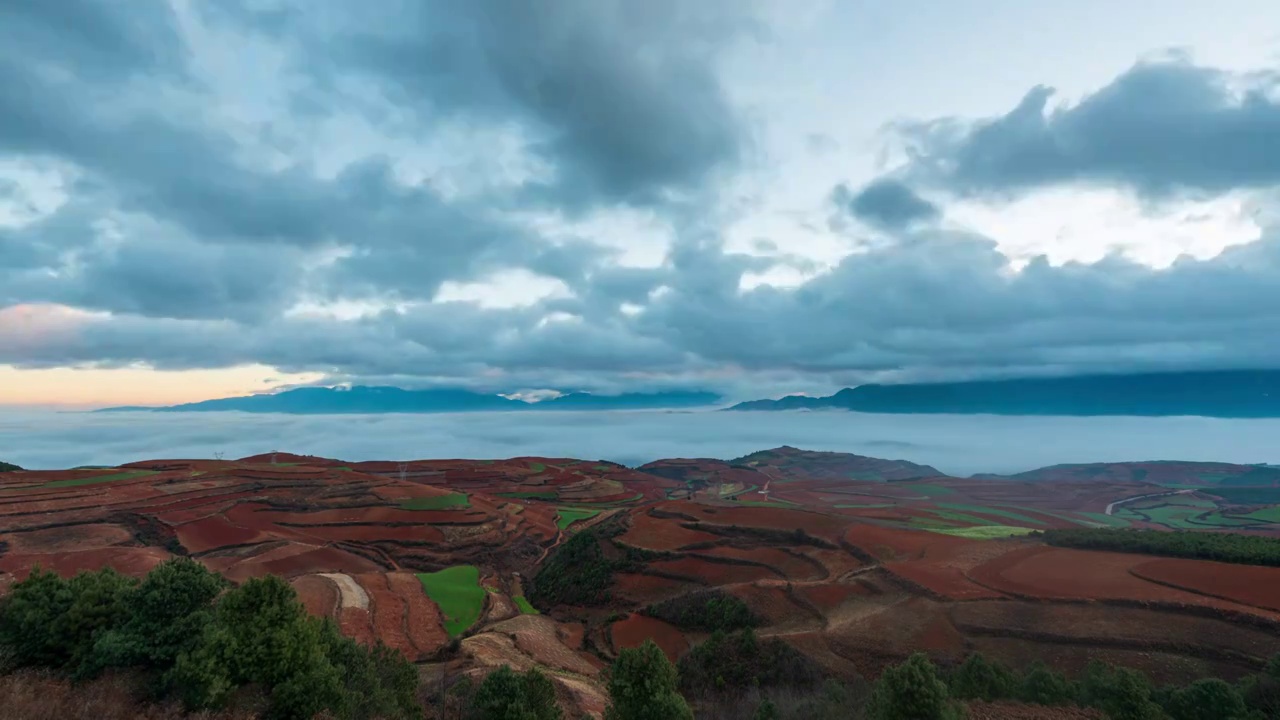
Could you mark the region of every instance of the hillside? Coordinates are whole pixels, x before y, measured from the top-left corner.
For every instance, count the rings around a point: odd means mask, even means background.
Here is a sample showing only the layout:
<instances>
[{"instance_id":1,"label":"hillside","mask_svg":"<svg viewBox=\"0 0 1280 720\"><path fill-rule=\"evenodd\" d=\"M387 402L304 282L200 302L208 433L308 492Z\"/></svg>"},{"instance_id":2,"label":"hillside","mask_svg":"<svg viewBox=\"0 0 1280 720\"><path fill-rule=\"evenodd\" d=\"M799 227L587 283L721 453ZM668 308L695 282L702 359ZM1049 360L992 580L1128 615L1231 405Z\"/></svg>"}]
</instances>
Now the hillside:
<instances>
[{"instance_id":1,"label":"hillside","mask_svg":"<svg viewBox=\"0 0 1280 720\"><path fill-rule=\"evenodd\" d=\"M1280 417L1280 371L1273 370L1094 375L1067 377L885 385L871 384L844 389L828 397L790 396L775 400L755 400L737 404L729 410L754 411L810 409L838 409L872 413L920 413L1087 416L1127 415L1132 416L1167 416L1186 415L1232 418Z\"/></svg>"},{"instance_id":2,"label":"hillside","mask_svg":"<svg viewBox=\"0 0 1280 720\"><path fill-rule=\"evenodd\" d=\"M1042 531L1108 528L1233 530L1255 536L1254 543L1280 537L1280 505L1223 496L1224 489L1257 477L1253 466L1153 463L1083 465L1048 482L1041 476L952 478L922 464L783 447L730 460L669 458L633 470L610 462L531 457L496 460L348 461L280 452L232 460L156 459L112 467L0 474L0 593L39 565L64 575L108 566L136 578L176 555L188 557L238 583L272 573L286 579L310 614L333 618L345 635L367 644L379 639L417 664L423 677L472 678L502 665L547 668L564 706L598 717L606 701L602 672L621 650L654 639L672 660L687 658L721 622L749 622L762 641L775 641L821 675L845 681L873 677L920 649L947 666L974 650L1019 668L1038 658L1075 677L1092 658L1142 669L1160 682L1181 683L1209 675L1233 679L1256 670L1280 648L1280 607L1267 589L1280 586L1280 569L1046 544ZM1140 465L1160 468L1141 478L1132 469Z\"/></svg>"},{"instance_id":3,"label":"hillside","mask_svg":"<svg viewBox=\"0 0 1280 720\"><path fill-rule=\"evenodd\" d=\"M19 471L23 469L16 465L0 461L0 472L6 472Z\"/></svg>"}]
</instances>

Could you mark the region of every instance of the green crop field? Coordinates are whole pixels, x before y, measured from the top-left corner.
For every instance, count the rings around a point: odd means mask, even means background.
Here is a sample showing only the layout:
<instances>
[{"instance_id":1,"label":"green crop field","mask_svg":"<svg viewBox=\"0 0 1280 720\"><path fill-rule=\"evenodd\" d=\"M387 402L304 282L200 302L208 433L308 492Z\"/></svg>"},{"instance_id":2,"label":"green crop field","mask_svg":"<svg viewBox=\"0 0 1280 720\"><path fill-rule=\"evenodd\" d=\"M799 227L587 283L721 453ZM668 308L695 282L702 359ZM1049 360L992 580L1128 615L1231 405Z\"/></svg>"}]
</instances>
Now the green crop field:
<instances>
[{"instance_id":1,"label":"green crop field","mask_svg":"<svg viewBox=\"0 0 1280 720\"><path fill-rule=\"evenodd\" d=\"M530 469L535 472L542 472L546 470L546 464L535 462L530 464Z\"/></svg>"},{"instance_id":2,"label":"green crop field","mask_svg":"<svg viewBox=\"0 0 1280 720\"><path fill-rule=\"evenodd\" d=\"M1238 516L1242 519L1254 520L1265 523L1280 523L1280 506L1272 506L1243 515Z\"/></svg>"},{"instance_id":3,"label":"green crop field","mask_svg":"<svg viewBox=\"0 0 1280 720\"><path fill-rule=\"evenodd\" d=\"M953 511L931 508L921 508L921 510L947 521L975 526L986 526L991 524L990 520L985 519L966 514Z\"/></svg>"},{"instance_id":4,"label":"green crop field","mask_svg":"<svg viewBox=\"0 0 1280 720\"><path fill-rule=\"evenodd\" d=\"M47 488L56 488L81 486L109 482L133 479L150 475L156 474L156 471L148 470L136 470L104 475L50 482L38 487Z\"/></svg>"},{"instance_id":5,"label":"green crop field","mask_svg":"<svg viewBox=\"0 0 1280 720\"><path fill-rule=\"evenodd\" d=\"M538 610L532 606L524 596L518 595L513 597L514 602L523 614L540 614Z\"/></svg>"},{"instance_id":6,"label":"green crop field","mask_svg":"<svg viewBox=\"0 0 1280 720\"><path fill-rule=\"evenodd\" d=\"M894 504L888 503L881 503L877 504L838 504L833 507L839 509L876 509L896 507Z\"/></svg>"},{"instance_id":7,"label":"green crop field","mask_svg":"<svg viewBox=\"0 0 1280 720\"><path fill-rule=\"evenodd\" d=\"M554 491L539 491L535 492L518 492L498 493L499 497L518 499L528 499L553 500L557 498L557 493Z\"/></svg>"},{"instance_id":8,"label":"green crop field","mask_svg":"<svg viewBox=\"0 0 1280 720\"><path fill-rule=\"evenodd\" d=\"M922 483L902 483L903 487L908 488L920 494L925 497L930 497L940 495L947 495L955 493L953 489L934 484Z\"/></svg>"},{"instance_id":9,"label":"green crop field","mask_svg":"<svg viewBox=\"0 0 1280 720\"><path fill-rule=\"evenodd\" d=\"M1131 523L1126 519L1103 513L1091 512L1081 512L1080 514L1090 519L1099 523L1114 527L1128 527Z\"/></svg>"},{"instance_id":10,"label":"green crop field","mask_svg":"<svg viewBox=\"0 0 1280 720\"><path fill-rule=\"evenodd\" d=\"M485 590L479 586L479 571L475 566L463 565L450 567L434 573L421 573L417 574L426 594L438 605L444 616L446 631L451 638L456 637L473 625L479 618L485 602Z\"/></svg>"},{"instance_id":11,"label":"green crop field","mask_svg":"<svg viewBox=\"0 0 1280 720\"><path fill-rule=\"evenodd\" d=\"M938 503L939 507L968 512L1000 517L1036 526L1045 526L1043 522L998 506L986 506L955 503Z\"/></svg>"},{"instance_id":12,"label":"green crop field","mask_svg":"<svg viewBox=\"0 0 1280 720\"><path fill-rule=\"evenodd\" d=\"M599 514L601 510L578 508L558 508L558 514L557 527L562 530L566 529L575 522L592 518Z\"/></svg>"},{"instance_id":13,"label":"green crop field","mask_svg":"<svg viewBox=\"0 0 1280 720\"><path fill-rule=\"evenodd\" d=\"M1274 487L1218 487L1206 492L1221 497L1229 503L1248 505L1261 505L1280 504L1280 488Z\"/></svg>"},{"instance_id":14,"label":"green crop field","mask_svg":"<svg viewBox=\"0 0 1280 720\"><path fill-rule=\"evenodd\" d=\"M467 495L463 493L451 493L446 495L415 498L403 501L399 505L400 509L413 510L440 510L455 507L469 507L469 500Z\"/></svg>"},{"instance_id":15,"label":"green crop field","mask_svg":"<svg viewBox=\"0 0 1280 720\"><path fill-rule=\"evenodd\" d=\"M1027 535L1035 530L1028 528L1009 526L992 526L988 525L965 528L939 529L931 530L935 532L955 536L973 539L994 539L1014 536Z\"/></svg>"}]
</instances>

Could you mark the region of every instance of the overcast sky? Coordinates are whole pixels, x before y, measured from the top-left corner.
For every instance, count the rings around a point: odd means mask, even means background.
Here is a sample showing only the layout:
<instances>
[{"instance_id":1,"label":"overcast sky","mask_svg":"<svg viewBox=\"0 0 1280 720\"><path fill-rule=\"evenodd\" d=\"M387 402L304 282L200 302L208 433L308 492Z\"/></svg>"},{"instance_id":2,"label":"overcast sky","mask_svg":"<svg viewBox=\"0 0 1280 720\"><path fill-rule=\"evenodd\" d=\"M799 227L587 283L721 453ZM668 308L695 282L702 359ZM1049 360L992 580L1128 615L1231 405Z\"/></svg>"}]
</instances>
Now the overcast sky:
<instances>
[{"instance_id":1,"label":"overcast sky","mask_svg":"<svg viewBox=\"0 0 1280 720\"><path fill-rule=\"evenodd\" d=\"M0 3L0 404L172 403L318 381L496 390L710 388L737 398L829 391L860 382L1167 368L1276 367L1280 359L1280 4L1270 0L1169 1L1065 0L775 0L473 0L218 0L16 0Z\"/></svg>"}]
</instances>

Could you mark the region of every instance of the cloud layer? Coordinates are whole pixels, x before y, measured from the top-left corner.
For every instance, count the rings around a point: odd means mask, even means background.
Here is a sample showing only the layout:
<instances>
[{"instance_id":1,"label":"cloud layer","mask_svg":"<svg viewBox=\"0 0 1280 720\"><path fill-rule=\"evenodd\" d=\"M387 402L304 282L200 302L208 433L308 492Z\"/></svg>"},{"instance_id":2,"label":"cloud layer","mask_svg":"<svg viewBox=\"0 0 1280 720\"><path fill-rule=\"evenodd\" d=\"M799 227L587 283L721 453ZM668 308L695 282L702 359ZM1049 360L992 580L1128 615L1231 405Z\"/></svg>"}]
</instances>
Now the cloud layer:
<instances>
[{"instance_id":1,"label":"cloud layer","mask_svg":"<svg viewBox=\"0 0 1280 720\"><path fill-rule=\"evenodd\" d=\"M1261 210L1272 209L1280 175L1280 112L1276 72L1231 73L1175 57L1141 63L1077 102L1050 110L1051 90L1035 87L1007 114L977 119L939 118L897 124L909 159L868 182L842 184L812 205L837 211L827 241L845 257L824 267L784 231L737 250L725 233L742 212L741 179L771 169L754 111L722 67L736 47L769 41L770 2L569 0L532 11L522 2L301 3L269 0L221 3L68 1L0 6L0 318L0 362L25 367L147 364L168 370L262 363L287 372L323 372L333 380L472 386L496 390L549 387L606 391L702 386L745 398L888 379L1135 369L1275 366L1280 351L1280 233L1264 213L1262 239L1211 258L1154 269L1115 255L1094 264L1012 266L993 240L949 220L948 202L992 202L1077 183L1113 187L1165 205L1186 197L1236 197ZM447 301L448 289L499 284L512 302ZM640 246L655 248L660 263L625 259Z\"/></svg>"},{"instance_id":2,"label":"cloud layer","mask_svg":"<svg viewBox=\"0 0 1280 720\"><path fill-rule=\"evenodd\" d=\"M371 459L490 458L540 456L611 460L633 466L664 457L717 457L726 459L785 444L816 450L839 451L925 463L957 476L983 472L1014 473L1057 463L1164 459L1237 462L1278 462L1272 441L1280 429L1280 421L1189 418L1025 418L938 416L886 416L846 413L608 412L546 412L533 424L522 414L474 413L451 415L306 416L225 414L69 414L0 412L0 447L11 448L3 459L31 469L53 469L85 464L112 464L159 457L238 457L278 450L358 461Z\"/></svg>"}]
</instances>

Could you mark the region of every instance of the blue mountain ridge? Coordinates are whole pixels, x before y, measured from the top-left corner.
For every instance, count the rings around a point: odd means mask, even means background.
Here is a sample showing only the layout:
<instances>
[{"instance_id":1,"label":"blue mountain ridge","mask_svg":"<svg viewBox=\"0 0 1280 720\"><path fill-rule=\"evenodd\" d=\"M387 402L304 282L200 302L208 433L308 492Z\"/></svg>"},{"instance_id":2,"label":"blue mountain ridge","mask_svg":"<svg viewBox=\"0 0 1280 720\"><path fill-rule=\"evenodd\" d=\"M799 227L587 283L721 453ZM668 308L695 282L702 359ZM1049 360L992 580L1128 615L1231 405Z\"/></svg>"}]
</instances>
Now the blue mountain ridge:
<instances>
[{"instance_id":1,"label":"blue mountain ridge","mask_svg":"<svg viewBox=\"0 0 1280 720\"><path fill-rule=\"evenodd\" d=\"M1205 371L1093 375L936 383L872 384L843 389L827 397L789 396L774 400L752 400L726 409L735 411L757 411L838 409L869 413L1040 415L1077 416L1195 416L1233 418L1280 418L1280 370L1223 370Z\"/></svg>"},{"instance_id":2,"label":"blue mountain ridge","mask_svg":"<svg viewBox=\"0 0 1280 720\"><path fill-rule=\"evenodd\" d=\"M140 407L136 406L105 408L94 412L150 411L157 412L203 412L232 411L257 413L326 414L434 413L439 412L495 411L599 410L683 408L717 405L723 399L715 393L694 391L677 391L612 395L596 395L588 393L570 393L535 403L461 389L409 390L393 387L353 386L349 388L303 387L276 393L217 399L163 407Z\"/></svg>"}]
</instances>

